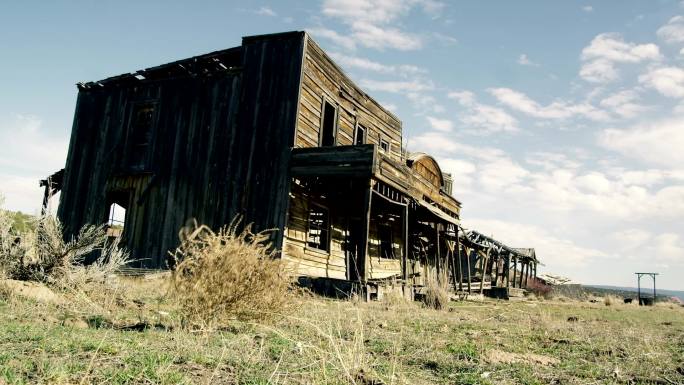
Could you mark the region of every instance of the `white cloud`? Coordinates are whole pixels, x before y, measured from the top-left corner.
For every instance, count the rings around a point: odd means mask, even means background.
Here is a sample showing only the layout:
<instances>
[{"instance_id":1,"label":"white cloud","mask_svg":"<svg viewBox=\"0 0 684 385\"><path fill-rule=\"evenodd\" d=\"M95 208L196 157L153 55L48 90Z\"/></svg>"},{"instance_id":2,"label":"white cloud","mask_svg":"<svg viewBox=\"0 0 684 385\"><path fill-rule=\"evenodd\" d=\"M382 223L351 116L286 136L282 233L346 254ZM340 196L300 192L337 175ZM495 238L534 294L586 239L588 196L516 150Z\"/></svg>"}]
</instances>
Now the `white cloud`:
<instances>
[{"instance_id":1,"label":"white cloud","mask_svg":"<svg viewBox=\"0 0 684 385\"><path fill-rule=\"evenodd\" d=\"M463 90L465 91L455 91L449 92L447 96L452 99L456 100L457 102L463 106L471 106L475 104L475 94L470 91Z\"/></svg>"},{"instance_id":2,"label":"white cloud","mask_svg":"<svg viewBox=\"0 0 684 385\"><path fill-rule=\"evenodd\" d=\"M601 106L612 110L616 114L625 118L632 118L644 112L649 110L649 107L636 103L640 98L637 92L633 90L623 90L606 97L599 102Z\"/></svg>"},{"instance_id":3,"label":"white cloud","mask_svg":"<svg viewBox=\"0 0 684 385\"><path fill-rule=\"evenodd\" d=\"M421 39L416 36L403 32L398 29L379 26L370 23L356 22L351 25L354 31L353 36L359 43L370 48L382 49L388 47L394 48L400 50L414 50L420 48L422 45Z\"/></svg>"},{"instance_id":4,"label":"white cloud","mask_svg":"<svg viewBox=\"0 0 684 385\"><path fill-rule=\"evenodd\" d=\"M595 159L585 159L581 151L569 149L563 153L550 151L530 153L525 164L519 163L509 154L496 147L469 145L460 140L458 134L434 131L412 138L410 150L429 152L435 156L444 172L450 172L454 178L454 196L463 202L463 226L490 235L512 247L534 247L539 257L547 265L543 269L598 283L605 278L588 270L586 266L608 266L606 260L620 258L622 269L633 272L645 265L644 256L648 256L648 264L682 266L682 250L684 243L677 226L667 225L678 221L684 214L684 170L679 172L662 169L602 169L596 166ZM470 100L468 92L459 92L466 101ZM624 239L631 240L634 245L629 245Z\"/></svg>"},{"instance_id":5,"label":"white cloud","mask_svg":"<svg viewBox=\"0 0 684 385\"><path fill-rule=\"evenodd\" d=\"M521 54L518 58L517 63L521 65L528 66L539 66L539 64L532 61L529 58L526 54Z\"/></svg>"},{"instance_id":6,"label":"white cloud","mask_svg":"<svg viewBox=\"0 0 684 385\"><path fill-rule=\"evenodd\" d=\"M265 6L261 6L258 10L254 11L259 15L274 17L278 15L277 14L272 8Z\"/></svg>"},{"instance_id":7,"label":"white cloud","mask_svg":"<svg viewBox=\"0 0 684 385\"><path fill-rule=\"evenodd\" d=\"M319 27L320 28L307 28L307 32L308 32L317 38L323 38L331 41L335 44L339 46L350 50L354 50L356 48L356 44L354 40L348 36L344 36L333 30Z\"/></svg>"},{"instance_id":8,"label":"white cloud","mask_svg":"<svg viewBox=\"0 0 684 385\"><path fill-rule=\"evenodd\" d=\"M601 83L611 82L617 80L620 76L614 63L637 63L645 61L656 61L662 58L658 45L652 44L638 44L627 42L617 33L603 33L598 35L591 41L589 45L582 50L581 58L584 63L580 71L580 76L587 81Z\"/></svg>"},{"instance_id":9,"label":"white cloud","mask_svg":"<svg viewBox=\"0 0 684 385\"><path fill-rule=\"evenodd\" d=\"M588 119L596 121L605 121L609 119L608 114L604 111L598 109L587 103L573 104L562 101L556 101L546 106L541 105L523 93L507 88L493 88L488 90L499 102L513 109L533 117L544 119L567 119L576 116L582 116Z\"/></svg>"},{"instance_id":10,"label":"white cloud","mask_svg":"<svg viewBox=\"0 0 684 385\"><path fill-rule=\"evenodd\" d=\"M452 36L444 34L437 32L433 32L433 37L439 42L440 42L445 45L454 45L458 43L458 39Z\"/></svg>"},{"instance_id":11,"label":"white cloud","mask_svg":"<svg viewBox=\"0 0 684 385\"><path fill-rule=\"evenodd\" d=\"M619 152L626 156L653 164L671 168L684 165L684 119L671 119L637 126L629 129L605 129L599 135L599 143L605 148Z\"/></svg>"},{"instance_id":12,"label":"white cloud","mask_svg":"<svg viewBox=\"0 0 684 385\"><path fill-rule=\"evenodd\" d=\"M669 20L667 24L658 29L657 32L658 37L668 43L679 43L684 42L684 16L675 16Z\"/></svg>"},{"instance_id":13,"label":"white cloud","mask_svg":"<svg viewBox=\"0 0 684 385\"><path fill-rule=\"evenodd\" d=\"M452 131L453 127L453 122L447 119L441 119L430 116L427 116L427 119L431 127L437 131L448 132Z\"/></svg>"},{"instance_id":14,"label":"white cloud","mask_svg":"<svg viewBox=\"0 0 684 385\"><path fill-rule=\"evenodd\" d=\"M396 112L398 106L392 103L388 103L380 102L380 103L383 107L384 108L392 112Z\"/></svg>"},{"instance_id":15,"label":"white cloud","mask_svg":"<svg viewBox=\"0 0 684 385\"><path fill-rule=\"evenodd\" d=\"M526 155L525 162L528 164L540 167L544 170L549 171L556 169L572 169L570 170L578 169L582 164L576 160L569 158L566 154L543 151L535 151Z\"/></svg>"},{"instance_id":16,"label":"white cloud","mask_svg":"<svg viewBox=\"0 0 684 385\"><path fill-rule=\"evenodd\" d=\"M618 251L624 256L630 259L637 260L641 258L645 255L649 255L649 263L656 265L667 266L671 264L684 264L684 240L679 234L668 232L657 234L641 229L635 228L629 228L613 232L610 237L618 246Z\"/></svg>"},{"instance_id":17,"label":"white cloud","mask_svg":"<svg viewBox=\"0 0 684 385\"><path fill-rule=\"evenodd\" d=\"M323 15L340 20L350 29L350 38L364 46L377 49L392 48L400 50L408 50L419 49L422 45L422 41L417 35L403 31L393 26L393 23L410 12L412 8L417 7L430 14L437 15L444 5L439 2L431 0L414 0L404 1L382 0L378 1L364 0L324 0L322 7Z\"/></svg>"},{"instance_id":18,"label":"white cloud","mask_svg":"<svg viewBox=\"0 0 684 385\"><path fill-rule=\"evenodd\" d=\"M7 209L20 210L34 214L40 207L42 196L42 190L38 185L40 180L64 167L68 145L68 140L47 135L40 118L27 115L18 115L0 123L3 128L0 132L0 142L2 146L0 153L0 192L6 196Z\"/></svg>"},{"instance_id":19,"label":"white cloud","mask_svg":"<svg viewBox=\"0 0 684 385\"><path fill-rule=\"evenodd\" d=\"M603 172L595 169L585 169L582 163L563 154L545 153L533 160L542 168L535 170L524 167L498 148L470 146L456 141L450 133L432 131L411 139L411 150L430 152L440 159L459 159L470 163L475 167L474 171L469 170L466 177L469 181L467 186L454 184L455 197L465 196L470 200L481 200L489 196L493 203L505 201L508 207L541 211L548 215L553 212L569 214L583 212L594 218L608 218L634 221L645 218L674 218L684 215L684 172L657 170L608 170ZM444 171L459 174L460 170L443 166Z\"/></svg>"},{"instance_id":20,"label":"white cloud","mask_svg":"<svg viewBox=\"0 0 684 385\"><path fill-rule=\"evenodd\" d=\"M441 168L451 174L454 184L460 187L458 189L466 189L471 187L475 176L476 168L475 164L461 159L447 158L441 158L439 162Z\"/></svg>"},{"instance_id":21,"label":"white cloud","mask_svg":"<svg viewBox=\"0 0 684 385\"><path fill-rule=\"evenodd\" d=\"M591 5L585 5L587 6L583 6L582 9L585 12L593 12L594 9L593 8Z\"/></svg>"},{"instance_id":22,"label":"white cloud","mask_svg":"<svg viewBox=\"0 0 684 385\"><path fill-rule=\"evenodd\" d=\"M597 83L606 83L614 81L619 78L619 73L612 61L604 59L597 59L584 64L583 64L580 70L580 76L587 81Z\"/></svg>"},{"instance_id":23,"label":"white cloud","mask_svg":"<svg viewBox=\"0 0 684 385\"><path fill-rule=\"evenodd\" d=\"M482 104L477 102L474 94L469 91L453 91L448 93L448 97L457 101L461 106L465 108L465 113L460 115L460 121L467 127L466 132L476 134L487 134L495 132L515 132L519 130L516 119L501 109L490 105Z\"/></svg>"},{"instance_id":24,"label":"white cloud","mask_svg":"<svg viewBox=\"0 0 684 385\"><path fill-rule=\"evenodd\" d=\"M412 80L408 81L381 81L369 79L362 79L360 82L361 86L371 91L380 91L393 93L414 92L418 92L432 90L435 86L429 81Z\"/></svg>"},{"instance_id":25,"label":"white cloud","mask_svg":"<svg viewBox=\"0 0 684 385\"><path fill-rule=\"evenodd\" d=\"M384 64L360 57L348 55L336 52L333 52L329 54L333 59L344 67L349 68L355 68L363 70L386 74L405 76L424 74L428 71L417 66L404 64L400 65L390 65Z\"/></svg>"},{"instance_id":26,"label":"white cloud","mask_svg":"<svg viewBox=\"0 0 684 385\"><path fill-rule=\"evenodd\" d=\"M420 111L419 114L436 113L441 113L445 112L445 108L438 102L436 98L422 91L416 92L407 92L405 95L416 109Z\"/></svg>"},{"instance_id":27,"label":"white cloud","mask_svg":"<svg viewBox=\"0 0 684 385\"><path fill-rule=\"evenodd\" d=\"M615 33L603 33L598 35L591 41L590 45L584 48L581 56L583 60L604 59L616 62L623 62L636 63L648 60L657 60L661 59L661 55L658 46L652 43L639 45L624 41L620 35Z\"/></svg>"},{"instance_id":28,"label":"white cloud","mask_svg":"<svg viewBox=\"0 0 684 385\"><path fill-rule=\"evenodd\" d=\"M606 253L596 249L581 246L566 238L554 234L548 229L518 222L512 222L495 219L470 218L464 221L466 227L491 236L512 247L534 247L536 254L545 264L549 268L577 267L577 265L584 265L597 258L607 257Z\"/></svg>"},{"instance_id":29,"label":"white cloud","mask_svg":"<svg viewBox=\"0 0 684 385\"><path fill-rule=\"evenodd\" d=\"M675 98L680 98L684 97L684 69L677 67L660 67L658 68L653 68L643 75L639 76L639 82L647 86L656 90L665 96Z\"/></svg>"}]
</instances>

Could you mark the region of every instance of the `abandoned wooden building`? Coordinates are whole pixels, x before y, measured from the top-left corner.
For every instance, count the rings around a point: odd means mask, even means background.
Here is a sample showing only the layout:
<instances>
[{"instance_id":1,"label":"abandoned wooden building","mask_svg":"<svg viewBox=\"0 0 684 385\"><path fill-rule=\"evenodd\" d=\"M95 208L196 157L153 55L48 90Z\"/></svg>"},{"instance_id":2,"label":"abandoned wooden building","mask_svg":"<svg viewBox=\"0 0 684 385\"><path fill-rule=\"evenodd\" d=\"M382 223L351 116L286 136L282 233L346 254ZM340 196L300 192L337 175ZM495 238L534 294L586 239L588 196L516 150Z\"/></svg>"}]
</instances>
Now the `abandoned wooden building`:
<instances>
[{"instance_id":1,"label":"abandoned wooden building","mask_svg":"<svg viewBox=\"0 0 684 385\"><path fill-rule=\"evenodd\" d=\"M359 88L304 31L245 37L240 46L93 82L80 84L67 161L58 183L45 191L61 190L58 216L70 235L86 224L107 222L123 228L122 239L140 268L167 268L167 253L178 245L178 231L191 219L217 229L239 215L258 230L275 229L272 242L286 260L291 261L301 276L362 284L372 295L383 281L418 290L431 275L448 279L455 290L479 290L524 285L522 275L510 282L508 275L513 260L536 266L536 258L459 230L461 203L451 195L451 178L428 153L407 153L402 146L402 121Z\"/></svg>"}]
</instances>

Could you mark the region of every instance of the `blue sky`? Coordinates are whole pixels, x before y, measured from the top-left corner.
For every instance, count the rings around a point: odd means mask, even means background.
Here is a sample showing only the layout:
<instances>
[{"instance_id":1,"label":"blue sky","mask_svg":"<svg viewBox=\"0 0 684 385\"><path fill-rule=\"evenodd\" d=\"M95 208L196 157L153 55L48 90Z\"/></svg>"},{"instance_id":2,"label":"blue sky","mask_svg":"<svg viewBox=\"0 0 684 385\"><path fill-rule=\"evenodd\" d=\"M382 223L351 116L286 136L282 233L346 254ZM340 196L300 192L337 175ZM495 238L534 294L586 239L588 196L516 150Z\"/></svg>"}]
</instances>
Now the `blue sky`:
<instances>
[{"instance_id":1,"label":"blue sky","mask_svg":"<svg viewBox=\"0 0 684 385\"><path fill-rule=\"evenodd\" d=\"M16 2L4 3L0 18L0 144L0 190L6 197L5 207L35 213L42 197L36 180L64 166L78 82L94 80L240 44L241 36L307 29L359 85L403 120L405 143L411 151L428 151L437 157L445 171L454 173L454 196L463 202L463 224L518 247L534 247L546 264L542 271L564 275L584 283L634 285L634 271L660 271L659 286L684 290L684 219L684 3L680 0L625 1L464 1L412 0L406 1L324 0L320 1L245 2L215 1L199 3L164 1L123 1L98 4L92 1Z\"/></svg>"}]
</instances>

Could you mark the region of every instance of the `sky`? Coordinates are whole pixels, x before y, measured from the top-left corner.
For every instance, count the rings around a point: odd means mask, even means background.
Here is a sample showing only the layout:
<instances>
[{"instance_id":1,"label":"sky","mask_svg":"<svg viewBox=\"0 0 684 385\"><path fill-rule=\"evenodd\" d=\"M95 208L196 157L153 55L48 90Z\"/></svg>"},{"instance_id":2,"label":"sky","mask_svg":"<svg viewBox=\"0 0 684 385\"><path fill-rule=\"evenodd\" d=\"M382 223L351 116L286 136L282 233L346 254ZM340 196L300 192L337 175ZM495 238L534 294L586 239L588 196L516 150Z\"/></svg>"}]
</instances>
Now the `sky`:
<instances>
[{"instance_id":1,"label":"sky","mask_svg":"<svg viewBox=\"0 0 684 385\"><path fill-rule=\"evenodd\" d=\"M306 29L359 86L402 119L404 142L410 151L425 151L435 156L444 171L454 175L453 195L462 202L462 224L516 247L534 247L544 264L539 273L561 274L581 283L636 286L635 271L659 271L658 287L684 291L684 192L684 2L680 0L525 1L353 0L231 2L125 1L26 1L4 3L0 16L0 188L7 209L37 213L43 195L37 181L64 166L77 93L76 82L95 80L241 44L241 36Z\"/></svg>"}]
</instances>

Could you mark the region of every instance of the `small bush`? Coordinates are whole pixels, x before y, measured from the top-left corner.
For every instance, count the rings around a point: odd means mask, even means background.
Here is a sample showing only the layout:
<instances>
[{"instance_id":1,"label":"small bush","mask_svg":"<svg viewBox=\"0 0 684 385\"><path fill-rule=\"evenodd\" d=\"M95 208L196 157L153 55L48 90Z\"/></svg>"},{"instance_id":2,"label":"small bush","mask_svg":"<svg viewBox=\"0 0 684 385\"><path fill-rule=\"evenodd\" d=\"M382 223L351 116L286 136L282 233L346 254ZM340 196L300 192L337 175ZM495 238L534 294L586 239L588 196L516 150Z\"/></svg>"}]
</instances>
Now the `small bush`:
<instances>
[{"instance_id":1,"label":"small bush","mask_svg":"<svg viewBox=\"0 0 684 385\"><path fill-rule=\"evenodd\" d=\"M537 279L532 279L528 280L527 290L539 298L549 299L552 295L553 287L544 283Z\"/></svg>"},{"instance_id":2,"label":"small bush","mask_svg":"<svg viewBox=\"0 0 684 385\"><path fill-rule=\"evenodd\" d=\"M438 310L446 308L450 299L449 287L448 280L444 277L438 277L435 275L429 275L426 277L425 288L426 290L424 298L424 302L426 306Z\"/></svg>"},{"instance_id":3,"label":"small bush","mask_svg":"<svg viewBox=\"0 0 684 385\"><path fill-rule=\"evenodd\" d=\"M181 244L172 256L177 263L171 277L171 287L186 320L210 326L228 319L253 320L266 320L286 311L294 301L290 291L293 282L284 262L280 259L274 258L274 252L268 240L268 233L252 233L249 226L241 232L237 232L238 220L215 233L206 226L195 226L194 230L180 232Z\"/></svg>"}]
</instances>

